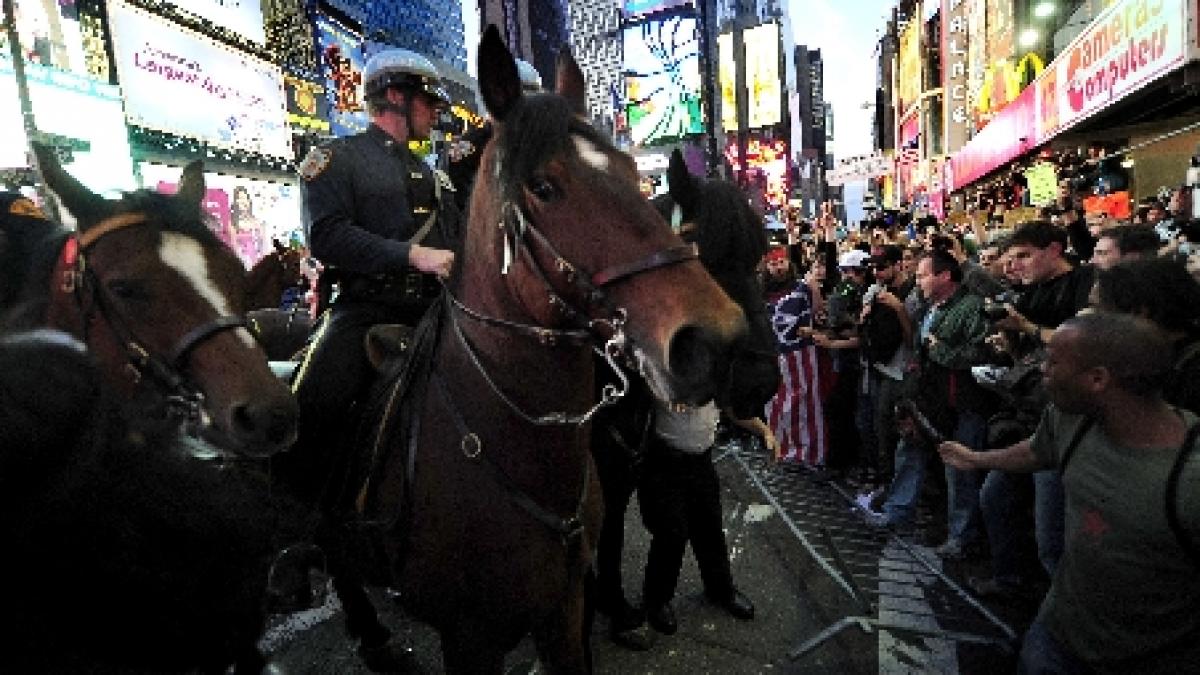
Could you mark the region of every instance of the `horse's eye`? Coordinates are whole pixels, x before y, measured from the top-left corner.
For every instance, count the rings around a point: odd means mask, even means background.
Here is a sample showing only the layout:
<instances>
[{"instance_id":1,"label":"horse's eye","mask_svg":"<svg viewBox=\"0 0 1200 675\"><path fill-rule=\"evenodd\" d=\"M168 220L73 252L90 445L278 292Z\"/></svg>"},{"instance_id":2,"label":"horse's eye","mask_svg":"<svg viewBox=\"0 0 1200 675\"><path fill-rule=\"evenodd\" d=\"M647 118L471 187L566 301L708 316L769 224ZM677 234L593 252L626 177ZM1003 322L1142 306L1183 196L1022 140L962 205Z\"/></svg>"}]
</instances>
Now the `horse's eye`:
<instances>
[{"instance_id":1,"label":"horse's eye","mask_svg":"<svg viewBox=\"0 0 1200 675\"><path fill-rule=\"evenodd\" d=\"M149 298L149 293L143 285L133 281L117 279L111 281L106 284L106 288L111 295L122 300L145 300Z\"/></svg>"},{"instance_id":2,"label":"horse's eye","mask_svg":"<svg viewBox=\"0 0 1200 675\"><path fill-rule=\"evenodd\" d=\"M548 202L555 198L558 194L558 189L551 181L545 178L535 178L530 181L528 188L536 198L543 202Z\"/></svg>"}]
</instances>

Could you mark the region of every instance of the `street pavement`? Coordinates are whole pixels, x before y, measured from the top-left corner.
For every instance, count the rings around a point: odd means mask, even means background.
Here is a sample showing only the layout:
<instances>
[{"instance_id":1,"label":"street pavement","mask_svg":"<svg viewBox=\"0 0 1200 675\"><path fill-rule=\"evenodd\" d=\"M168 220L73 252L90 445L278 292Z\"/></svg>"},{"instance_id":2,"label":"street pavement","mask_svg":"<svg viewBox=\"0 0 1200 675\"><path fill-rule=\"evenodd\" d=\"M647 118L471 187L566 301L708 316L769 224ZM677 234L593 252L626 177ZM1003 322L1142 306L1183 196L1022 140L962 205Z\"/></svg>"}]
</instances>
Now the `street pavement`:
<instances>
[{"instance_id":1,"label":"street pavement","mask_svg":"<svg viewBox=\"0 0 1200 675\"><path fill-rule=\"evenodd\" d=\"M741 622L704 600L697 567L688 552L674 604L679 621L679 633L669 637L646 630L655 643L648 652L635 652L615 644L608 638L607 619L598 616L593 636L595 672L600 674L663 673L808 673L1005 672L1009 662L987 649L971 651L946 640L886 631L843 630L794 661L788 656L794 649L844 617L863 613L814 556L749 476L744 465L727 458L717 464L723 487L724 519L735 583L756 604L756 618ZM274 662L288 674L366 674L344 633L340 608L330 592L321 608L275 618L261 643ZM384 621L394 628L400 640L414 648L424 672L442 672L437 636L430 628L409 619L377 590L374 595ZM648 542L634 500L626 524L625 587L630 600L638 602ZM535 654L528 638L505 660L509 673L534 672ZM881 596L875 618L888 619L894 609ZM919 591L915 600L906 600L902 612L912 611L912 604L927 604ZM930 574L918 574L911 583L929 584ZM783 476L782 481L806 481L801 475ZM802 491L818 488L795 483ZM886 548L877 557L886 560ZM935 560L927 549L916 547Z\"/></svg>"}]
</instances>

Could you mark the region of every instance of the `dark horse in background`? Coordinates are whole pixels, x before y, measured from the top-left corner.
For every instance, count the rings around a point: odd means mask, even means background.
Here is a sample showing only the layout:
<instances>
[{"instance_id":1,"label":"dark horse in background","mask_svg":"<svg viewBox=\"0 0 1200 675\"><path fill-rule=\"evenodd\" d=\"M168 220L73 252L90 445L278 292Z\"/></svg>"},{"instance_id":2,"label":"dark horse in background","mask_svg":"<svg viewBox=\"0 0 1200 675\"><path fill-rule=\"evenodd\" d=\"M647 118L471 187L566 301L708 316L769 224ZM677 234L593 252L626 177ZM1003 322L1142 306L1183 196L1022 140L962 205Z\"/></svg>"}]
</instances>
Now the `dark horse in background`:
<instances>
[{"instance_id":1,"label":"dark horse in background","mask_svg":"<svg viewBox=\"0 0 1200 675\"><path fill-rule=\"evenodd\" d=\"M374 530L388 585L397 590L403 608L438 630L447 672L502 672L505 654L531 631L545 669L561 674L587 671L582 584L600 527L600 493L589 450L588 419L595 408L593 350L603 348L630 353L646 379L671 400L701 402L726 386L733 346L747 331L744 315L639 193L635 164L584 121L583 75L569 54L560 57L555 94L523 95L514 60L493 26L484 32L478 55L480 88L496 129L482 156L458 272L415 336L413 352L431 351L431 360L408 366L419 373L382 387L384 406L370 422L365 452L369 473L342 481L342 503L352 503L355 519L347 527ZM339 588L352 631L382 630L364 596L349 596Z\"/></svg>"},{"instance_id":2,"label":"dark horse in background","mask_svg":"<svg viewBox=\"0 0 1200 675\"><path fill-rule=\"evenodd\" d=\"M286 387L268 370L265 355L245 327L245 270L235 254L211 233L202 221L200 203L205 190L202 169L198 161L185 168L178 193L173 197L140 190L113 202L95 195L62 168L53 149L36 145L45 180L78 222L75 232L44 220L5 221L0 262L6 293L0 300L0 310L12 328L44 326L63 330L88 345L108 389L125 397L147 397L177 410L222 448L252 456L265 456L289 446L295 437L297 407Z\"/></svg>"},{"instance_id":3,"label":"dark horse in background","mask_svg":"<svg viewBox=\"0 0 1200 675\"><path fill-rule=\"evenodd\" d=\"M246 276L247 301L246 299L247 321L271 361L289 361L305 346L314 323L307 304L299 303L293 308L281 308L281 298L287 289L299 287L307 289L308 283L301 271L304 260L303 250L286 247L278 239L272 239L273 250L251 267Z\"/></svg>"},{"instance_id":4,"label":"dark horse in background","mask_svg":"<svg viewBox=\"0 0 1200 675\"><path fill-rule=\"evenodd\" d=\"M6 670L20 672L220 673L236 662L238 673L260 673L265 663L255 646L265 624L264 596L276 549L303 538L303 525L277 496L271 496L263 476L195 458L169 421L140 414L107 393L102 373L81 343L61 332L42 330L0 336L0 534L3 538L0 575L6 582L0 613L0 637Z\"/></svg>"},{"instance_id":5,"label":"dark horse in background","mask_svg":"<svg viewBox=\"0 0 1200 675\"><path fill-rule=\"evenodd\" d=\"M655 197L651 202L660 215L678 229L683 240L697 244L701 262L726 293L740 306L748 319L749 331L735 344L724 386L715 395L718 405L742 419L760 416L779 386L776 339L772 331L756 269L768 247L763 217L750 206L744 192L736 185L725 180L699 178L690 174L678 149L670 157L668 171L669 193ZM610 616L613 635L624 642L640 640L629 635L623 640L618 634L641 625L641 616L625 599L621 576L625 516L630 499L637 486L638 466L647 434L653 433L650 395L634 381L630 395L597 415L592 430L592 448L604 491L605 525L599 544L597 566L597 609Z\"/></svg>"}]
</instances>

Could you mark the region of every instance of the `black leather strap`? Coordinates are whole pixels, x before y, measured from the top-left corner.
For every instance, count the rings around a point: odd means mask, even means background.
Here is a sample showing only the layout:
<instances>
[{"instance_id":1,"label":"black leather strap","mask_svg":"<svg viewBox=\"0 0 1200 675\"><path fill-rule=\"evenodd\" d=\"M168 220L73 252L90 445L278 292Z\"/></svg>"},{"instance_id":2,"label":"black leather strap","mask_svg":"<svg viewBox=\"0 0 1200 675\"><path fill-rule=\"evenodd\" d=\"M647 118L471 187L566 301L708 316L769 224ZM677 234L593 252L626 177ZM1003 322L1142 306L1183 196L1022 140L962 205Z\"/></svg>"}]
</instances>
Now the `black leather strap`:
<instances>
[{"instance_id":1,"label":"black leather strap","mask_svg":"<svg viewBox=\"0 0 1200 675\"><path fill-rule=\"evenodd\" d=\"M598 287L609 285L628 277L647 271L674 264L698 258L699 254L695 243L677 246L656 252L643 259L627 263L618 264L595 273L592 278L592 283Z\"/></svg>"}]
</instances>

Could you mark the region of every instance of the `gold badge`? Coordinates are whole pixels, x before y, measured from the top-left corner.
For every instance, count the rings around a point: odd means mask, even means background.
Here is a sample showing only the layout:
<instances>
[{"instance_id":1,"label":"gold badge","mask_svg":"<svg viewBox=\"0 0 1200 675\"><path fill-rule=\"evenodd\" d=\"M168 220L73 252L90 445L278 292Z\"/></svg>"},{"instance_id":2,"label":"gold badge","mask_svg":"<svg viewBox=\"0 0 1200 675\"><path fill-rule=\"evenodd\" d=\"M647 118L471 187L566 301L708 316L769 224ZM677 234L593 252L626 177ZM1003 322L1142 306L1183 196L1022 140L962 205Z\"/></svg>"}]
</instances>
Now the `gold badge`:
<instances>
[{"instance_id":1,"label":"gold badge","mask_svg":"<svg viewBox=\"0 0 1200 675\"><path fill-rule=\"evenodd\" d=\"M321 147L314 147L308 153L300 165L298 171L301 177L306 181L311 181L321 174L328 166L332 156L332 152L329 148Z\"/></svg>"},{"instance_id":2,"label":"gold badge","mask_svg":"<svg viewBox=\"0 0 1200 675\"><path fill-rule=\"evenodd\" d=\"M8 212L13 215L33 217L45 220L46 216L33 202L26 198L16 198L9 206Z\"/></svg>"}]
</instances>

